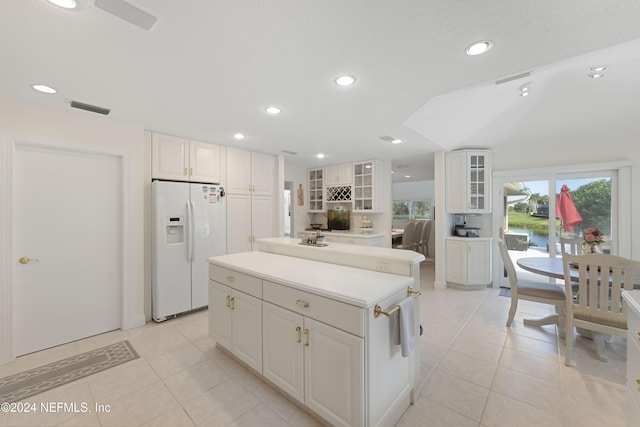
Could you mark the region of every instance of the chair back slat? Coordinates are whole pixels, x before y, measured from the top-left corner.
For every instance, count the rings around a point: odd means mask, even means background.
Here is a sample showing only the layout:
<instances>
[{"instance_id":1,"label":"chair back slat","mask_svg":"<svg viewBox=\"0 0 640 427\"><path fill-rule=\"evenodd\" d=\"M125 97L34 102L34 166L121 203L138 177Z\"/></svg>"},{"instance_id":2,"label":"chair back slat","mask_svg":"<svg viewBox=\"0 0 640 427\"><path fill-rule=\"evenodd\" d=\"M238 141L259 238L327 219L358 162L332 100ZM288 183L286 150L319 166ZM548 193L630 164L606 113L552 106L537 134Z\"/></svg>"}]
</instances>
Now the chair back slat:
<instances>
[{"instance_id":1,"label":"chair back slat","mask_svg":"<svg viewBox=\"0 0 640 427\"><path fill-rule=\"evenodd\" d=\"M578 271L577 290L577 296L568 306L567 315L572 311L580 320L609 325L626 325L627 307L623 301L621 291L633 289L636 272L640 270L640 262L612 255L595 254L587 255L573 255L566 253L563 256L565 283L568 289L577 282L570 272Z\"/></svg>"}]
</instances>

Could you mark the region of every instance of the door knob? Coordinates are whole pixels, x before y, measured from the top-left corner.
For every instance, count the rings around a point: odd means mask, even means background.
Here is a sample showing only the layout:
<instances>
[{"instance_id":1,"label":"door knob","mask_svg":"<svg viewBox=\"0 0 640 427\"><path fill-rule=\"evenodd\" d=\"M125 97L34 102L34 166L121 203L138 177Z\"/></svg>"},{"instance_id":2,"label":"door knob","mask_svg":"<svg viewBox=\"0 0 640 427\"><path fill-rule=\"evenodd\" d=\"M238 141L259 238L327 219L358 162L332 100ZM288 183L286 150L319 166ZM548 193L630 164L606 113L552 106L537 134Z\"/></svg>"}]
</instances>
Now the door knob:
<instances>
[{"instance_id":1,"label":"door knob","mask_svg":"<svg viewBox=\"0 0 640 427\"><path fill-rule=\"evenodd\" d=\"M33 259L26 256L24 256L20 258L19 261L21 264L25 264L37 262L40 260L36 259Z\"/></svg>"}]
</instances>

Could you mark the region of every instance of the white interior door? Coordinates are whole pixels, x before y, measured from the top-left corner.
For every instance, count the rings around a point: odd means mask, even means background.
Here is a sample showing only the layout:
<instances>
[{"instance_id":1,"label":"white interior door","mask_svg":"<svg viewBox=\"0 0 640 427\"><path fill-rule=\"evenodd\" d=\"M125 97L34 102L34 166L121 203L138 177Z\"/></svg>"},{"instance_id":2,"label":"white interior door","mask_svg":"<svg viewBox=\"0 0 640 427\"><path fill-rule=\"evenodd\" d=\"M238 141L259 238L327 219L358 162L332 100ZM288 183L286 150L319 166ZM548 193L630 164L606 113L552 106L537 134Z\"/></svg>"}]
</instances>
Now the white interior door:
<instances>
[{"instance_id":1,"label":"white interior door","mask_svg":"<svg viewBox=\"0 0 640 427\"><path fill-rule=\"evenodd\" d=\"M122 260L120 255L121 217L121 165L118 157L57 149L17 145L15 153L14 257L15 261L14 290L14 333L15 355L20 355L119 328L121 316ZM31 262L22 263L18 260L26 256Z\"/></svg>"}]
</instances>

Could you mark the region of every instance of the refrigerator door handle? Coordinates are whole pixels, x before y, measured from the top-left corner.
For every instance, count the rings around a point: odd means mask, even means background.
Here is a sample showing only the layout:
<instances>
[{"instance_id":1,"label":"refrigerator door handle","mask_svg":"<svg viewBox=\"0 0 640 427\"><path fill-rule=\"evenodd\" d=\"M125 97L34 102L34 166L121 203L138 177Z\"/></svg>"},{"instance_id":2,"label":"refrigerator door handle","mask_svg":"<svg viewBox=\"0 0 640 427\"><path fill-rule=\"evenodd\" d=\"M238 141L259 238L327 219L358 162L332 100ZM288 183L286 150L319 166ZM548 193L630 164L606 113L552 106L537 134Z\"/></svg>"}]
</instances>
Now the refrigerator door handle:
<instances>
[{"instance_id":1,"label":"refrigerator door handle","mask_svg":"<svg viewBox=\"0 0 640 427\"><path fill-rule=\"evenodd\" d=\"M189 201L190 207L190 221L189 219L190 224L190 257L189 261L193 263L195 256L195 236L196 232L195 215L195 204L192 199Z\"/></svg>"},{"instance_id":2,"label":"refrigerator door handle","mask_svg":"<svg viewBox=\"0 0 640 427\"><path fill-rule=\"evenodd\" d=\"M186 247L187 247L187 262L191 263L192 256L193 234L193 228L192 217L193 215L191 202L190 200L186 202L187 212L187 239L188 239Z\"/></svg>"}]
</instances>

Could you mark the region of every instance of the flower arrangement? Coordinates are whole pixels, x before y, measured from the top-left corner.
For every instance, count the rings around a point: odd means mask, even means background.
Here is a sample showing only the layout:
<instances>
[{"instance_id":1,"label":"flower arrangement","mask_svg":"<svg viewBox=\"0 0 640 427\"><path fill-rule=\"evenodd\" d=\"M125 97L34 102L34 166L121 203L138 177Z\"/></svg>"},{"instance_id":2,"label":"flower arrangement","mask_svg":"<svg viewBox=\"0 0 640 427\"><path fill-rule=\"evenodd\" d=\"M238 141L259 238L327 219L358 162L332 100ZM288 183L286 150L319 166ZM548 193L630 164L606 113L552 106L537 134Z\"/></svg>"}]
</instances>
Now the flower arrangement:
<instances>
[{"instance_id":1,"label":"flower arrangement","mask_svg":"<svg viewBox=\"0 0 640 427\"><path fill-rule=\"evenodd\" d=\"M595 253L600 253L599 246L605 241L603 240L604 236L603 233L597 228L592 227L585 230L583 234L583 240L582 245L584 254Z\"/></svg>"}]
</instances>

